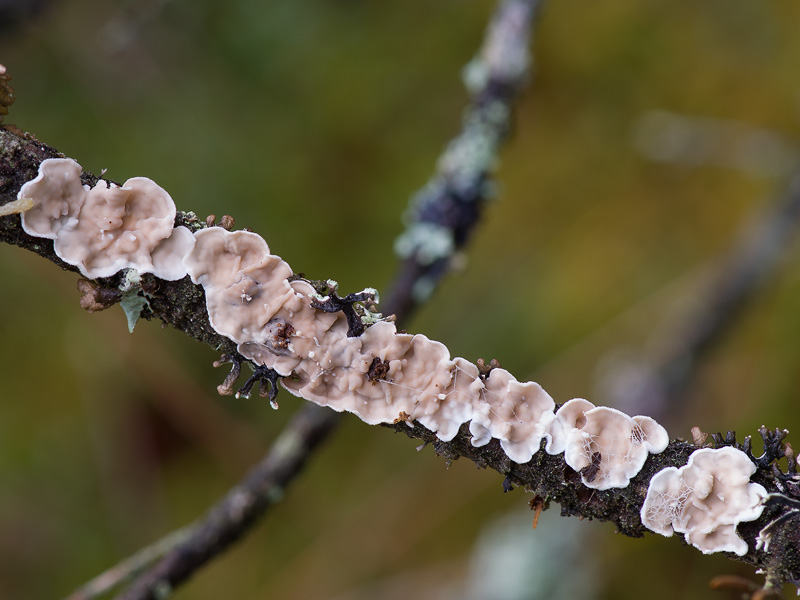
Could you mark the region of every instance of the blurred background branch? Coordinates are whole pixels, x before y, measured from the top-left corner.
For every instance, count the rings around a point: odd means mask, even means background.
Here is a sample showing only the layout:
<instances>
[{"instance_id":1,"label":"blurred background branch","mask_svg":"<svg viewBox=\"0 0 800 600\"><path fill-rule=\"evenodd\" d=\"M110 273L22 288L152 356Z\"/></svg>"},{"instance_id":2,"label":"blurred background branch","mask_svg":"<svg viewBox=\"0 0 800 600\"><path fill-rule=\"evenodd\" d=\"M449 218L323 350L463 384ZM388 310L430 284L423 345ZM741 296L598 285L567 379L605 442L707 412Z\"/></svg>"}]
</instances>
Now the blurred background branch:
<instances>
[{"instance_id":1,"label":"blurred background branch","mask_svg":"<svg viewBox=\"0 0 800 600\"><path fill-rule=\"evenodd\" d=\"M438 160L436 173L415 196L408 210L407 228L395 242L395 251L403 262L392 284L384 309L389 314L402 315L404 323L420 304L428 299L444 276L451 270L453 262L470 237L488 199L496 193L496 186L491 177L497 165L499 147L510 131L514 100L530 75L531 56L529 51L532 21L541 4L539 0L519 0L502 2L488 28L481 52L464 69L463 76L472 100L464 113L461 134L451 141Z\"/></svg>"},{"instance_id":2,"label":"blurred background branch","mask_svg":"<svg viewBox=\"0 0 800 600\"><path fill-rule=\"evenodd\" d=\"M194 525L187 534L178 538L174 547L164 547L164 557L152 568L139 577L119 598L123 600L144 599L162 599L170 595L174 589L251 529L255 522L271 507L283 499L286 487L302 469L305 462L332 430L337 420L329 409L312 405L298 410L284 430L275 441L270 451L260 464L253 468L245 479L228 493L208 514L202 521ZM157 556L150 558L155 561Z\"/></svg>"},{"instance_id":3,"label":"blurred background branch","mask_svg":"<svg viewBox=\"0 0 800 600\"><path fill-rule=\"evenodd\" d=\"M38 16L47 6L51 0L0 0L0 34L9 33L27 21L31 20Z\"/></svg>"},{"instance_id":4,"label":"blurred background branch","mask_svg":"<svg viewBox=\"0 0 800 600\"><path fill-rule=\"evenodd\" d=\"M683 306L676 307L681 313L672 315L654 327L654 332L635 360L614 362L613 357L606 364L606 375L599 383L599 394L609 403L630 414L645 414L653 417L673 429L692 416L687 389L700 367L699 362L735 327L742 312L757 295L774 283L775 276L790 258L800 225L800 174L795 173L787 190L763 210L764 214L754 219L727 251L719 259L708 265L692 284L692 290Z\"/></svg>"}]
</instances>

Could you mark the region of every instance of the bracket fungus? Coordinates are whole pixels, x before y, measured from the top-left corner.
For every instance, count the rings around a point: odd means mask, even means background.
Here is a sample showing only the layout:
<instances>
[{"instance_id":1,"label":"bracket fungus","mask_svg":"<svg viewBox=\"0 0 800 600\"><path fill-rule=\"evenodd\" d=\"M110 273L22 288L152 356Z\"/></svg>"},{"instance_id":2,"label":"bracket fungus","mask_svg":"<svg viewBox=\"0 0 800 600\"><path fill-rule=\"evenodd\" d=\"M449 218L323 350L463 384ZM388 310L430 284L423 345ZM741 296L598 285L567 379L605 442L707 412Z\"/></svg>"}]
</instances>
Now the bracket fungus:
<instances>
[{"instance_id":1,"label":"bracket fungus","mask_svg":"<svg viewBox=\"0 0 800 600\"><path fill-rule=\"evenodd\" d=\"M189 230L183 227L174 228L176 213L175 205L168 193L150 179L139 177L130 179L121 187L102 180L93 188L80 184L81 166L72 159L48 159L41 163L38 177L23 185L18 195L19 199L33 199L33 207L22 213L22 228L30 235L53 239L55 253L67 263L78 267L84 276L91 279L110 276L125 268L132 268L141 273L151 273L163 279L174 280L184 277L183 257L194 242Z\"/></svg>"},{"instance_id":2,"label":"bracket fungus","mask_svg":"<svg viewBox=\"0 0 800 600\"><path fill-rule=\"evenodd\" d=\"M548 425L555 417L554 413L555 403L551 396L536 382L519 383L507 370L500 368L493 368L485 380L481 396L484 401L477 405L471 418L470 431L473 436L472 445L479 446L493 438L499 439L503 449L512 460L521 464L527 463L540 448L541 440L545 437Z\"/></svg>"},{"instance_id":3,"label":"bracket fungus","mask_svg":"<svg viewBox=\"0 0 800 600\"><path fill-rule=\"evenodd\" d=\"M557 413L548 430L547 452L553 454L564 452L566 463L581 474L583 484L591 488L602 490L627 486L630 481L643 467L649 453L661 453L670 442L666 430L652 418L640 416L631 417L621 411L607 407L596 407L586 399L573 399L564 404Z\"/></svg>"},{"instance_id":4,"label":"bracket fungus","mask_svg":"<svg viewBox=\"0 0 800 600\"><path fill-rule=\"evenodd\" d=\"M193 282L201 284L205 290L210 322L217 332L240 344L247 342L265 343L264 329L273 316L294 294L286 279L292 274L290 267L278 257L270 254L268 245L258 234L245 231L230 232L220 227L212 227L195 232L195 245L183 261Z\"/></svg>"},{"instance_id":5,"label":"bracket fungus","mask_svg":"<svg viewBox=\"0 0 800 600\"><path fill-rule=\"evenodd\" d=\"M763 501L767 494L765 488L759 484L750 482L750 478L757 468L745 453L730 446L717 449L707 448L697 450L691 455L687 464L681 468L669 467L656 474L651 480L641 514L642 523L656 533L669 537L675 532L685 534L686 541L705 553L728 551L743 557L748 551L748 544L736 534L737 523L756 520L763 512Z\"/></svg>"}]
</instances>

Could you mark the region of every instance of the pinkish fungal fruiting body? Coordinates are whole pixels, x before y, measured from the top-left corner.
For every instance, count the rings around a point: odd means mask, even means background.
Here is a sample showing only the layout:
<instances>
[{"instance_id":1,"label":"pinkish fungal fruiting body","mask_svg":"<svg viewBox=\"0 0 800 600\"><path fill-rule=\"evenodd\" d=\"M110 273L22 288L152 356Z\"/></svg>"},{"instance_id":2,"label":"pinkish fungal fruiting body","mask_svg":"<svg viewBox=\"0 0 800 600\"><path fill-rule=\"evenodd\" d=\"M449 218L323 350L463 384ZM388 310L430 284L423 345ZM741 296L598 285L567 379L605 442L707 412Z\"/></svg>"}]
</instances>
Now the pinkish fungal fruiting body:
<instances>
[{"instance_id":1,"label":"pinkish fungal fruiting body","mask_svg":"<svg viewBox=\"0 0 800 600\"><path fill-rule=\"evenodd\" d=\"M23 214L23 228L31 235L53 239L58 255L90 278L109 276L124 268L172 280L188 276L204 288L211 327L237 344L241 355L286 377L281 383L290 393L338 411L348 411L370 424L417 421L444 441L451 441L463 425L468 424L473 446L484 446L495 438L511 460L527 464L545 441L548 454L564 453L566 464L580 473L584 486L600 490L623 487L640 471L650 453L661 453L668 445L667 431L650 417L635 417L579 399L568 400L556 413L554 400L535 382L519 382L501 367L487 371L460 357L451 358L447 347L424 336L398 333L393 323L379 320L355 336L344 314L317 309L321 300L313 286L304 280L289 280L293 270L279 257L271 254L267 243L256 233L212 227L192 233L181 227L173 228L176 211L170 196L149 179L133 178L120 188L101 181L94 189L80 184L81 166L68 159L48 159L41 164L39 177L24 185L18 197L32 199L35 206ZM748 482L755 466L742 454L727 448L722 451L697 451L683 469L666 469L654 477L642 513L643 523L658 533L685 532L690 542L705 551L747 551L735 534L736 522L758 518L763 487Z\"/></svg>"},{"instance_id":2,"label":"pinkish fungal fruiting body","mask_svg":"<svg viewBox=\"0 0 800 600\"><path fill-rule=\"evenodd\" d=\"M668 537L676 532L685 534L686 541L706 553L725 551L732 552L742 556L748 552L748 545L735 532L739 522L756 520L763 511L763 500L767 494L764 487L749 480L757 468L744 452L730 446L717 449L706 448L694 451L686 465L680 468L670 467L662 470L652 478L641 513L642 523L651 530Z\"/></svg>"},{"instance_id":3,"label":"pinkish fungal fruiting body","mask_svg":"<svg viewBox=\"0 0 800 600\"><path fill-rule=\"evenodd\" d=\"M605 407L596 407L585 399L573 399L564 404L558 412L549 430L550 439L546 447L547 452L552 454L564 452L566 463L575 470L581 472L583 484L598 489L606 489L627 486L629 482L642 468L649 453L660 453L667 447L669 440L666 430L653 419L641 416L631 417L616 409Z\"/></svg>"},{"instance_id":4,"label":"pinkish fungal fruiting body","mask_svg":"<svg viewBox=\"0 0 800 600\"><path fill-rule=\"evenodd\" d=\"M184 277L183 257L193 243L186 228L173 229L176 213L174 202L165 191L149 179L140 177L130 179L121 187L101 180L93 189L82 185L80 180L81 166L71 159L47 159L41 165L38 177L24 185L18 194L20 199L29 198L34 200L34 206L22 214L22 228L31 235L53 239L56 254L67 263L78 267L83 275L89 278L108 277L125 268L134 268L141 273L151 273L163 279L174 280ZM174 239L167 241L176 232Z\"/></svg>"}]
</instances>

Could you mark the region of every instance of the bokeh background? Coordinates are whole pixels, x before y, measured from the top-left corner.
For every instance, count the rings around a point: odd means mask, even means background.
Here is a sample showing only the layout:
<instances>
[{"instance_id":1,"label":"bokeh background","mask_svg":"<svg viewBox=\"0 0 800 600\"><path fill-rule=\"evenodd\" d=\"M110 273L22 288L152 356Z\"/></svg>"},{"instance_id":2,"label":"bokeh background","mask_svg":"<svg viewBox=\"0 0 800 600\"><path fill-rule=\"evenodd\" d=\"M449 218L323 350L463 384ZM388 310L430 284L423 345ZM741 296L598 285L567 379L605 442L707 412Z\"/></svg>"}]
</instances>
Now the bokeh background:
<instances>
[{"instance_id":1,"label":"bokeh background","mask_svg":"<svg viewBox=\"0 0 800 600\"><path fill-rule=\"evenodd\" d=\"M560 402L578 396L613 405L600 384L617 364L671 332L668 319L697 297L697 285L736 236L785 189L794 166L800 125L800 44L797 2L607 2L549 1L534 42L536 76L524 97L498 171L498 195L457 271L407 328L448 344L454 356L496 358L520 379L536 379ZM478 47L494 3L487 0L322 1L168 0L98 2L49 0L37 14L12 23L8 12L0 14L0 61L11 71L18 99L7 119L91 169L120 181L142 174L166 187L181 210L228 215L265 236L274 252L311 278L335 278L344 292L388 285L394 268L392 246L409 198L427 180L446 141L457 132L466 97L459 75ZM129 336L121 309L90 315L79 309L74 277L14 247L0 247L0 598L56 598L162 535L198 517L262 455L300 401L282 393L277 413L265 401L219 398L214 391L226 372L211 367L215 352L155 323L141 322ZM461 460L449 465L411 440L349 417L267 519L242 543L195 577L175 598L193 599L530 598L708 598L707 580L723 572L753 576L750 569L659 537L633 541L614 534L613 525L560 519L555 505L533 532L525 492L502 493L502 478ZM671 435L688 437L690 426L752 434L762 424L798 431L797 399L800 394L800 261L794 244L783 267L698 370L693 386L671 416Z\"/></svg>"}]
</instances>

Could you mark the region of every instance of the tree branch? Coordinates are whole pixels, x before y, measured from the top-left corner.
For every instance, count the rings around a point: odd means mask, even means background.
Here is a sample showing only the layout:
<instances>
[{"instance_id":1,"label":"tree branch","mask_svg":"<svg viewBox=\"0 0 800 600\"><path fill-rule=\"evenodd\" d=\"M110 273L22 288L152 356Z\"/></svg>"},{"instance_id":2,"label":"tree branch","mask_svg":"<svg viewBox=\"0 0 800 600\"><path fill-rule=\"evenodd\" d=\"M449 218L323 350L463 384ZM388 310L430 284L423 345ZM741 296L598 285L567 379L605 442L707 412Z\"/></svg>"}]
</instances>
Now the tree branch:
<instances>
[{"instance_id":1,"label":"tree branch","mask_svg":"<svg viewBox=\"0 0 800 600\"><path fill-rule=\"evenodd\" d=\"M442 278L450 271L453 258L468 242L486 202L493 194L491 175L496 165L498 152L510 129L514 102L529 77L531 59L529 50L532 24L541 5L541 0L504 0L496 12L488 28L481 52L465 70L465 79L472 101L465 112L461 134L451 141L438 161L437 170L425 186L416 194L408 211L410 217L405 231L396 241L395 249L402 262L391 286L384 309L388 313L409 316L430 296Z\"/></svg>"},{"instance_id":2,"label":"tree branch","mask_svg":"<svg viewBox=\"0 0 800 600\"><path fill-rule=\"evenodd\" d=\"M187 579L210 560L226 549L248 531L254 522L283 497L285 487L293 480L315 448L326 438L333 422L331 410L313 405L295 414L289 424L276 440L267 456L200 521L192 527L190 535L174 548L152 569L139 579L118 598L126 600L145 598L166 598L172 589Z\"/></svg>"},{"instance_id":3,"label":"tree branch","mask_svg":"<svg viewBox=\"0 0 800 600\"><path fill-rule=\"evenodd\" d=\"M614 522L621 533L637 537L645 533L639 514L649 480L655 473L666 467L683 465L696 447L683 441L672 442L665 452L649 457L643 469L626 488L602 491L590 489L583 485L579 474L566 465L563 456L538 452L528 464L520 465L510 460L495 439L483 447L473 448L468 428L464 426L452 442L442 442L431 432L415 423L402 422L390 427L433 445L436 452L448 460L464 457L483 467L489 467L506 476L505 489L512 485L521 486L535 495L545 507L552 501L562 504L562 514L577 515ZM198 559L205 560L219 548L238 538L255 514L245 510L241 528L230 529L230 509L240 500L244 506L262 511L271 503L258 504L255 499L259 496L248 491L256 488L263 491L282 486L292 478L310 451L321 439L314 430L325 420L310 418L304 410L298 418L307 420L300 428L306 435L298 437L290 431L276 450L277 454L268 457L241 487L237 487L209 517L201 531L205 542L197 548L176 550L161 564L154 573L165 574L167 585L171 586L183 580L191 571L187 566ZM790 521L793 516L779 505L767 511L759 520L742 525L739 529L751 550L740 560L761 568L773 568L777 559L798 548L797 540L790 536L785 542L782 551L773 547L769 554L755 549L758 532L782 510ZM797 495L792 473L784 474L775 468L774 460L784 455L780 451L758 461L759 469L752 479L773 493ZM51 242L27 236L20 229L17 216L0 217L0 239L15 242L53 260ZM30 140L18 140L24 157L34 166L42 154L53 154L53 150ZM0 203L5 204L12 199L13 184L7 183L5 174L14 171L5 159L0 165L2 195ZM195 289L198 298L184 295L189 307L205 312L201 289ZM125 598L154 597L156 589L163 590L162 584L148 586L145 595L130 595ZM187 333L212 339L218 334L206 334L203 326L194 326ZM160 312L168 308L180 313L167 304L155 303L152 315L167 320ZM733 435L715 440L716 446L736 444ZM158 281L167 287L193 286L185 281L174 283ZM749 453L749 441L745 440L741 448ZM31 178L33 166L27 166L31 171L19 179ZM7 140L8 132L0 132L0 140ZM183 323L180 318L171 318L172 323ZM202 320L195 313L190 320ZM16 154L3 151L2 157ZM193 219L183 216L188 223ZM173 300L180 305L181 298Z\"/></svg>"},{"instance_id":4,"label":"tree branch","mask_svg":"<svg viewBox=\"0 0 800 600\"><path fill-rule=\"evenodd\" d=\"M680 412L676 405L685 394L699 361L731 328L751 300L761 291L781 265L791 244L800 230L800 175L796 173L787 190L772 203L758 221L748 228L695 288L692 293L693 301L686 311L660 328L652 338L654 348L650 356L620 366L610 378L608 397L616 399L616 407L625 412L647 414L667 423Z\"/></svg>"},{"instance_id":5,"label":"tree branch","mask_svg":"<svg viewBox=\"0 0 800 600\"><path fill-rule=\"evenodd\" d=\"M166 553L186 540L195 530L194 523L172 532L155 543L140 550L133 555L110 568L77 589L64 600L91 600L106 593L136 576Z\"/></svg>"}]
</instances>

